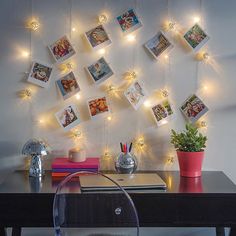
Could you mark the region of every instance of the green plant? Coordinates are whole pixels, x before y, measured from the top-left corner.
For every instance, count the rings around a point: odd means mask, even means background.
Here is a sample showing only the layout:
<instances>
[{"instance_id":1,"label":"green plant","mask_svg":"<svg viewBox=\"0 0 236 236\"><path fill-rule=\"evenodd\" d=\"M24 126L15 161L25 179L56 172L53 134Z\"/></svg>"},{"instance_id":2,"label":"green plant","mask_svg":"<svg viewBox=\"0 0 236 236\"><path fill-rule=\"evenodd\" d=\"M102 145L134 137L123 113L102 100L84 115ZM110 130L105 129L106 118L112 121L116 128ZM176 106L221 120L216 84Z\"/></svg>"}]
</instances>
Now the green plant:
<instances>
[{"instance_id":1,"label":"green plant","mask_svg":"<svg viewBox=\"0 0 236 236\"><path fill-rule=\"evenodd\" d=\"M199 133L198 128L191 124L186 124L185 129L186 127L186 130L182 132L179 133L175 132L172 128L171 133L172 131L171 138L171 142L177 150L187 152L198 152L203 151L203 150L206 146L207 137L202 135L203 134Z\"/></svg>"}]
</instances>

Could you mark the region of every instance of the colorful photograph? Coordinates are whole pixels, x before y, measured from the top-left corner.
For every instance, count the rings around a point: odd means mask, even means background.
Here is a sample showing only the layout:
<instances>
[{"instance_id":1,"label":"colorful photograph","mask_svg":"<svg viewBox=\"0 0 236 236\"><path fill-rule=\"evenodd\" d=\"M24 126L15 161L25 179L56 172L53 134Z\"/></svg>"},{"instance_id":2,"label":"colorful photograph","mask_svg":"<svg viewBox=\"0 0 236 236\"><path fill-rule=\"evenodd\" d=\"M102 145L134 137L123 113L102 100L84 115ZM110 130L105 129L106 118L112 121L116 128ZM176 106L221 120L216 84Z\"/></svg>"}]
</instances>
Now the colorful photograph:
<instances>
[{"instance_id":1,"label":"colorful photograph","mask_svg":"<svg viewBox=\"0 0 236 236\"><path fill-rule=\"evenodd\" d=\"M124 33L130 33L136 30L142 26L142 25L138 18L136 13L135 13L134 9L130 9L121 15L117 17L118 22L121 28Z\"/></svg>"},{"instance_id":2,"label":"colorful photograph","mask_svg":"<svg viewBox=\"0 0 236 236\"><path fill-rule=\"evenodd\" d=\"M108 45L111 44L111 41L108 35L103 26L104 25L100 25L96 27L85 33L87 39L89 43L93 49L98 49Z\"/></svg>"},{"instance_id":3,"label":"colorful photograph","mask_svg":"<svg viewBox=\"0 0 236 236\"><path fill-rule=\"evenodd\" d=\"M76 53L74 49L66 36L64 36L49 46L49 49L53 56L56 62L61 62L66 60L72 56Z\"/></svg>"},{"instance_id":4,"label":"colorful photograph","mask_svg":"<svg viewBox=\"0 0 236 236\"><path fill-rule=\"evenodd\" d=\"M174 47L173 46L171 43L162 32L158 32L157 34L145 43L145 47L153 56L156 60L164 51L167 52Z\"/></svg>"},{"instance_id":5,"label":"colorful photograph","mask_svg":"<svg viewBox=\"0 0 236 236\"><path fill-rule=\"evenodd\" d=\"M141 105L142 105L146 98L147 94L143 86L140 82L136 80L136 81L132 83L124 93L125 96L136 111Z\"/></svg>"},{"instance_id":6,"label":"colorful photograph","mask_svg":"<svg viewBox=\"0 0 236 236\"><path fill-rule=\"evenodd\" d=\"M56 81L56 83L62 95L64 100L65 100L71 97L80 91L80 88L73 72L71 72L65 75L61 78Z\"/></svg>"},{"instance_id":7,"label":"colorful photograph","mask_svg":"<svg viewBox=\"0 0 236 236\"><path fill-rule=\"evenodd\" d=\"M195 122L201 117L208 111L208 109L201 99L200 99L194 94L195 95L191 95L184 103L181 107L180 109L189 121L193 123Z\"/></svg>"},{"instance_id":8,"label":"colorful photograph","mask_svg":"<svg viewBox=\"0 0 236 236\"><path fill-rule=\"evenodd\" d=\"M44 64L37 62L33 62L33 64L30 71L29 76L27 81L40 86L44 88L48 88L50 81L51 76L52 74L52 70L53 70L52 66Z\"/></svg>"},{"instance_id":9,"label":"colorful photograph","mask_svg":"<svg viewBox=\"0 0 236 236\"><path fill-rule=\"evenodd\" d=\"M98 61L91 65L86 68L89 74L95 83L99 84L99 83L103 82L107 79L109 78L114 74L112 70L104 58L105 57L101 57Z\"/></svg>"},{"instance_id":10,"label":"colorful photograph","mask_svg":"<svg viewBox=\"0 0 236 236\"><path fill-rule=\"evenodd\" d=\"M109 112L108 102L107 101L106 97L102 97L100 98L96 98L88 101L88 106L90 114L91 117L93 118L103 114Z\"/></svg>"},{"instance_id":11,"label":"colorful photograph","mask_svg":"<svg viewBox=\"0 0 236 236\"><path fill-rule=\"evenodd\" d=\"M58 122L62 128L66 131L67 131L78 125L80 122L79 114L75 106L74 105L71 105L64 107L62 110L58 111L55 115Z\"/></svg>"},{"instance_id":12,"label":"colorful photograph","mask_svg":"<svg viewBox=\"0 0 236 236\"><path fill-rule=\"evenodd\" d=\"M191 48L195 51L196 51L202 47L209 39L208 35L202 30L198 24L195 24L192 28L185 33L183 37Z\"/></svg>"},{"instance_id":13,"label":"colorful photograph","mask_svg":"<svg viewBox=\"0 0 236 236\"><path fill-rule=\"evenodd\" d=\"M168 123L168 122L170 118L173 114L173 111L170 103L168 99L165 99L160 103L152 107L152 113L154 116L156 122L158 126L164 125L164 124Z\"/></svg>"}]
</instances>

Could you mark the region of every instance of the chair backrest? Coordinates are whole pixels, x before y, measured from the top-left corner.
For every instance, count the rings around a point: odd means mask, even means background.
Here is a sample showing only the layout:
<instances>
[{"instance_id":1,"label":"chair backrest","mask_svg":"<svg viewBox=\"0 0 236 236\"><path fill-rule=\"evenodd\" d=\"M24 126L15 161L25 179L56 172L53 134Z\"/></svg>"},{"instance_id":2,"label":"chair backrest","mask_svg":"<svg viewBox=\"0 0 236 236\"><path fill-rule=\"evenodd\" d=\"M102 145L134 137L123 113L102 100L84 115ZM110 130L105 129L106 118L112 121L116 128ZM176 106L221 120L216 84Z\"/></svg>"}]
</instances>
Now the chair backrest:
<instances>
[{"instance_id":1,"label":"chair backrest","mask_svg":"<svg viewBox=\"0 0 236 236\"><path fill-rule=\"evenodd\" d=\"M99 172L87 171L79 171L69 175L58 184L54 198L53 207L53 221L56 236L71 235L78 235L76 236L85 235L98 235L102 236L114 235L118 236L125 235L135 235L139 236L139 220L136 208L129 194L117 183L109 177ZM95 191L89 192L81 190L79 183L79 175L99 175L115 184L116 190L108 191Z\"/></svg>"}]
</instances>

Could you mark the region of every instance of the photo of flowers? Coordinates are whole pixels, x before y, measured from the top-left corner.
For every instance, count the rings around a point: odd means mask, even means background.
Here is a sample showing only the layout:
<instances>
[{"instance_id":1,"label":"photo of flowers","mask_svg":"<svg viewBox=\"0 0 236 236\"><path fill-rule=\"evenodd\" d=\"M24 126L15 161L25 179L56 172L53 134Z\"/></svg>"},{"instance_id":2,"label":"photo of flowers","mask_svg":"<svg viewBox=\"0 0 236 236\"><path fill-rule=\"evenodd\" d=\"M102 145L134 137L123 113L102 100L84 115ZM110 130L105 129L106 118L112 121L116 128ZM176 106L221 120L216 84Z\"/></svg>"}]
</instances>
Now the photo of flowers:
<instances>
[{"instance_id":1,"label":"photo of flowers","mask_svg":"<svg viewBox=\"0 0 236 236\"><path fill-rule=\"evenodd\" d=\"M208 109L201 99L199 98L194 94L187 98L187 99L183 104L180 109L189 121L193 123L195 122L201 117L208 111Z\"/></svg>"},{"instance_id":2,"label":"photo of flowers","mask_svg":"<svg viewBox=\"0 0 236 236\"><path fill-rule=\"evenodd\" d=\"M66 131L67 131L78 125L80 122L79 114L75 106L76 105L70 105L68 106L67 106L62 109L55 114L57 120L61 127Z\"/></svg>"},{"instance_id":3,"label":"photo of flowers","mask_svg":"<svg viewBox=\"0 0 236 236\"><path fill-rule=\"evenodd\" d=\"M201 28L198 24L195 24L192 28L185 33L184 36L183 36L188 45L195 51L199 50L209 39L209 37Z\"/></svg>"},{"instance_id":4,"label":"photo of flowers","mask_svg":"<svg viewBox=\"0 0 236 236\"><path fill-rule=\"evenodd\" d=\"M167 52L174 47L164 34L160 31L153 37L144 44L145 48L152 54L155 59L159 59L158 58L163 52Z\"/></svg>"},{"instance_id":5,"label":"photo of flowers","mask_svg":"<svg viewBox=\"0 0 236 236\"><path fill-rule=\"evenodd\" d=\"M52 55L56 62L62 62L66 60L72 56L76 53L74 49L68 39L67 36L63 36L63 37L59 39L55 42L53 44L49 45L49 49Z\"/></svg>"},{"instance_id":6,"label":"photo of flowers","mask_svg":"<svg viewBox=\"0 0 236 236\"><path fill-rule=\"evenodd\" d=\"M153 115L158 126L164 125L164 124L168 123L169 119L174 115L173 110L170 103L168 99L165 99L160 103L156 105L155 105L151 108L152 112Z\"/></svg>"},{"instance_id":7,"label":"photo of flowers","mask_svg":"<svg viewBox=\"0 0 236 236\"><path fill-rule=\"evenodd\" d=\"M45 64L46 63L33 62L30 73L29 72L29 76L27 80L27 81L40 86L44 88L48 88L50 83L50 79L52 74L52 70L53 70L52 66Z\"/></svg>"},{"instance_id":8,"label":"photo of flowers","mask_svg":"<svg viewBox=\"0 0 236 236\"><path fill-rule=\"evenodd\" d=\"M135 12L134 9L129 9L121 15L117 17L117 20L122 30L122 32L126 33L130 33L136 30L142 26L142 25Z\"/></svg>"},{"instance_id":9,"label":"photo of flowers","mask_svg":"<svg viewBox=\"0 0 236 236\"><path fill-rule=\"evenodd\" d=\"M94 118L101 115L106 113L109 112L108 102L107 101L106 97L100 97L98 98L92 99L88 101L88 105L89 111L91 118Z\"/></svg>"},{"instance_id":10,"label":"photo of flowers","mask_svg":"<svg viewBox=\"0 0 236 236\"><path fill-rule=\"evenodd\" d=\"M101 58L91 65L86 68L89 74L93 80L96 84L99 84L103 82L109 78L114 74L112 70L106 61L104 57L101 57Z\"/></svg>"},{"instance_id":11,"label":"photo of flowers","mask_svg":"<svg viewBox=\"0 0 236 236\"><path fill-rule=\"evenodd\" d=\"M145 100L147 96L147 94L143 86L140 82L136 80L136 81L131 84L124 93L125 96L136 111L141 105L142 105Z\"/></svg>"},{"instance_id":12,"label":"photo of flowers","mask_svg":"<svg viewBox=\"0 0 236 236\"><path fill-rule=\"evenodd\" d=\"M111 41L106 31L103 26L104 25L100 25L92 29L85 33L85 35L90 45L93 49L99 49L108 45L111 44Z\"/></svg>"},{"instance_id":13,"label":"photo of flowers","mask_svg":"<svg viewBox=\"0 0 236 236\"><path fill-rule=\"evenodd\" d=\"M56 81L56 83L62 95L64 100L65 100L71 97L80 91L80 88L73 72L70 72L62 77Z\"/></svg>"}]
</instances>

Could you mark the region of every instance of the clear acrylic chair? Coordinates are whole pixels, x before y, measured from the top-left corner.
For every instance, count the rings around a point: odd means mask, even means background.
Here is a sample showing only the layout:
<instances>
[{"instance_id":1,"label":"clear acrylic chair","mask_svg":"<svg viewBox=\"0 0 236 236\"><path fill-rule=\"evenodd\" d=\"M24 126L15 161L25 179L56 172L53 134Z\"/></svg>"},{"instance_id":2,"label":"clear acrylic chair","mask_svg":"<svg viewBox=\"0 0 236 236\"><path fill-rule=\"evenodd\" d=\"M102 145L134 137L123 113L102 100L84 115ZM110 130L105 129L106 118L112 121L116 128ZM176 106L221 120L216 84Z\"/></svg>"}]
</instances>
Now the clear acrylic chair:
<instances>
[{"instance_id":1,"label":"clear acrylic chair","mask_svg":"<svg viewBox=\"0 0 236 236\"><path fill-rule=\"evenodd\" d=\"M126 235L133 236L139 236L139 220L136 208L129 194L117 183L109 177L99 172L79 171L69 175L58 184L54 198L53 207L53 221L56 236L111 236L109 235L120 236ZM98 175L112 182L115 186L115 190L91 191L89 192L81 190L79 183L79 175Z\"/></svg>"}]
</instances>

